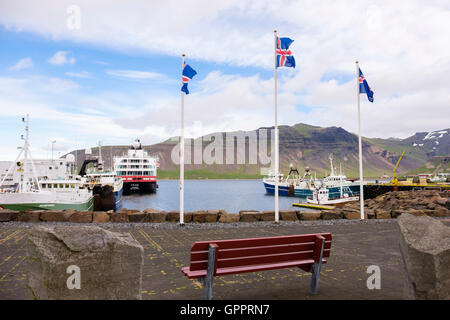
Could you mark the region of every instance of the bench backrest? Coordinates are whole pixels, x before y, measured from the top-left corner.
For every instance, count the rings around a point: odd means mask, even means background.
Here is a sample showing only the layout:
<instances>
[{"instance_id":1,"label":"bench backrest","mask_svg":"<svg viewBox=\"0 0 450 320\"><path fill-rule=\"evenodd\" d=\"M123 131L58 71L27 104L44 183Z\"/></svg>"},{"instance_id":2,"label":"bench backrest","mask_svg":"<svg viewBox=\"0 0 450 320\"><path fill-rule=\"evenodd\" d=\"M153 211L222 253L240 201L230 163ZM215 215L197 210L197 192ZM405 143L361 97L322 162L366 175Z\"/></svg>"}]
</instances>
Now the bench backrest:
<instances>
[{"instance_id":1,"label":"bench backrest","mask_svg":"<svg viewBox=\"0 0 450 320\"><path fill-rule=\"evenodd\" d=\"M322 235L325 239L323 258L330 257L331 242L332 238L330 233L321 233L319 234L310 234L283 236L256 238L207 241L196 242L191 246L190 271L207 270L209 245L213 244L217 245L216 258L216 268L238 267L269 263L285 262L311 259L319 261L320 248L318 240Z\"/></svg>"}]
</instances>

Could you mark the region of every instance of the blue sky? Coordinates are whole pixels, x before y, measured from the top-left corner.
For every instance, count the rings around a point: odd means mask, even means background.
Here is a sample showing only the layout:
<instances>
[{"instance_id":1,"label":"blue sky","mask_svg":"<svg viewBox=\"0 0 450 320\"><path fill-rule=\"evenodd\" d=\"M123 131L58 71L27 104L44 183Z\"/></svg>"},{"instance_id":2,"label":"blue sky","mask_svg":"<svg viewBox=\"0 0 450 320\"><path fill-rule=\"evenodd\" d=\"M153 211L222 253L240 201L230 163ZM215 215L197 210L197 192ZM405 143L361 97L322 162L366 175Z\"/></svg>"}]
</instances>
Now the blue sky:
<instances>
[{"instance_id":1,"label":"blue sky","mask_svg":"<svg viewBox=\"0 0 450 320\"><path fill-rule=\"evenodd\" d=\"M356 133L355 59L361 60L361 68L375 93L375 103L371 104L362 96L363 135L371 137L406 137L416 132L447 128L450 117L448 88L443 81L450 70L450 8L445 2L411 0L406 6L385 1L372 2L328 1L228 1L223 3L198 0L182 6L176 1L134 1L124 2L56 1L44 0L34 3L0 0L0 125L3 138L0 160L13 159L23 130L19 119L28 112L31 118L32 149L36 157L49 156L50 141L56 140L55 155L79 148L94 146L100 140L104 145L127 144L139 136L145 143L159 142L179 133L180 84L181 53L187 53L187 62L199 73L189 84L191 94L186 97L186 136L196 136L217 131L250 130L273 124L273 29L277 27L280 35L295 39L291 47L297 62L296 69L283 68L278 71L279 101L279 123L291 125L299 122L323 126L339 126ZM80 12L79 28L69 28L73 4Z\"/></svg>"}]
</instances>

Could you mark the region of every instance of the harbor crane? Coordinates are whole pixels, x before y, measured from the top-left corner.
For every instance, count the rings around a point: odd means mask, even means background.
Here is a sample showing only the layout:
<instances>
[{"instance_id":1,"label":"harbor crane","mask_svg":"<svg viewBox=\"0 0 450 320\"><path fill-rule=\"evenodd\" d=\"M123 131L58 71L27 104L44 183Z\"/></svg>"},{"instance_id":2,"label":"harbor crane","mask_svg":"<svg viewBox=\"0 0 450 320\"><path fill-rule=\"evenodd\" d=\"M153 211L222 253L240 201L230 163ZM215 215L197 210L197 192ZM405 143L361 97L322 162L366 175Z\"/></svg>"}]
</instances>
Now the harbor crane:
<instances>
[{"instance_id":1,"label":"harbor crane","mask_svg":"<svg viewBox=\"0 0 450 320\"><path fill-rule=\"evenodd\" d=\"M398 184L398 180L396 172L396 170L398 166L406 151L407 150L403 150L403 151L396 164L393 170L393 178L391 183L395 185L396 187Z\"/></svg>"}]
</instances>

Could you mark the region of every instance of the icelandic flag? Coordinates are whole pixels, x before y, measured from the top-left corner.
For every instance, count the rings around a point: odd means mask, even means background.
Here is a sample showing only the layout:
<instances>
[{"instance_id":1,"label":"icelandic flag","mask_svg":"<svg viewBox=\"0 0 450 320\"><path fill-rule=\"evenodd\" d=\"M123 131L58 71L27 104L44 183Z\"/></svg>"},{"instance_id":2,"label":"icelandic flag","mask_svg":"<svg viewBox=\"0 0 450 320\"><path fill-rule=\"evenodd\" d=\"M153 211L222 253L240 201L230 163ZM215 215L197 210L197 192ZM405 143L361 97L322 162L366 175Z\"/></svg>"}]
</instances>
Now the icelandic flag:
<instances>
[{"instance_id":1,"label":"icelandic flag","mask_svg":"<svg viewBox=\"0 0 450 320\"><path fill-rule=\"evenodd\" d=\"M182 81L183 85L181 89L181 91L186 92L184 93L189 94L188 85L189 80L191 80L197 73L193 68L186 64L184 64L182 74Z\"/></svg>"},{"instance_id":2,"label":"icelandic flag","mask_svg":"<svg viewBox=\"0 0 450 320\"><path fill-rule=\"evenodd\" d=\"M361 70L359 68L359 86L360 94L362 93L366 93L369 101L373 103L374 100L373 95L374 93L369 86Z\"/></svg>"},{"instance_id":3,"label":"icelandic flag","mask_svg":"<svg viewBox=\"0 0 450 320\"><path fill-rule=\"evenodd\" d=\"M276 53L277 55L277 68L280 67L291 67L295 68L295 60L292 54L291 50L289 50L289 46L291 45L294 40L293 40L289 38L283 38L277 37Z\"/></svg>"}]
</instances>

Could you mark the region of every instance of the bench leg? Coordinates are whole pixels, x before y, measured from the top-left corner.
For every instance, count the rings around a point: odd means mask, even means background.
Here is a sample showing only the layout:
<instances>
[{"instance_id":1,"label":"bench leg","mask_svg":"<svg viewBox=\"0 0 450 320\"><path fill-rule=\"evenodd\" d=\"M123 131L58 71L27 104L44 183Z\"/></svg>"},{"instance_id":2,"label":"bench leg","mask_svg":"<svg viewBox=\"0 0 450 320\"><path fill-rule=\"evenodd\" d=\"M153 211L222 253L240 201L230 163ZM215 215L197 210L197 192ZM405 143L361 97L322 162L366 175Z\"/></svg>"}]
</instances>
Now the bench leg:
<instances>
[{"instance_id":1,"label":"bench leg","mask_svg":"<svg viewBox=\"0 0 450 320\"><path fill-rule=\"evenodd\" d=\"M323 254L324 246L325 241L322 241L321 246L320 256L319 260L312 265L311 268L312 277L310 285L310 293L312 294L316 294L318 290L319 284L320 275L322 263Z\"/></svg>"},{"instance_id":2,"label":"bench leg","mask_svg":"<svg viewBox=\"0 0 450 320\"><path fill-rule=\"evenodd\" d=\"M210 245L209 249L208 260L208 264L206 277L202 278L201 278L205 291L205 300L212 300L212 287L213 283L214 273L216 258L216 246L212 245Z\"/></svg>"}]
</instances>

